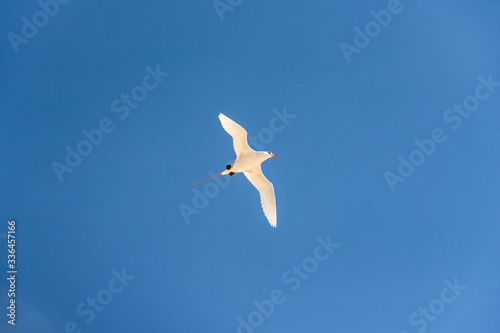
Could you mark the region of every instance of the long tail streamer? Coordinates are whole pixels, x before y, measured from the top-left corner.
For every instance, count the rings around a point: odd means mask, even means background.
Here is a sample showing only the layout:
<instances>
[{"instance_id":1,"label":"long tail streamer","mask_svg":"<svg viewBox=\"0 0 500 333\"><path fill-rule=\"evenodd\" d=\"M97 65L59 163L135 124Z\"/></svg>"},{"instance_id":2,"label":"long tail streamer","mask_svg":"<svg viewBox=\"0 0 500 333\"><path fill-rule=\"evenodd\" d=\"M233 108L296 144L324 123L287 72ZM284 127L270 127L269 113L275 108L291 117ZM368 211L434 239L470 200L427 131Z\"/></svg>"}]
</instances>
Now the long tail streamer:
<instances>
[{"instance_id":1,"label":"long tail streamer","mask_svg":"<svg viewBox=\"0 0 500 333\"><path fill-rule=\"evenodd\" d=\"M210 178L197 183L191 185L196 185L207 181L213 179L222 175L222 173L220 174Z\"/></svg>"}]
</instances>

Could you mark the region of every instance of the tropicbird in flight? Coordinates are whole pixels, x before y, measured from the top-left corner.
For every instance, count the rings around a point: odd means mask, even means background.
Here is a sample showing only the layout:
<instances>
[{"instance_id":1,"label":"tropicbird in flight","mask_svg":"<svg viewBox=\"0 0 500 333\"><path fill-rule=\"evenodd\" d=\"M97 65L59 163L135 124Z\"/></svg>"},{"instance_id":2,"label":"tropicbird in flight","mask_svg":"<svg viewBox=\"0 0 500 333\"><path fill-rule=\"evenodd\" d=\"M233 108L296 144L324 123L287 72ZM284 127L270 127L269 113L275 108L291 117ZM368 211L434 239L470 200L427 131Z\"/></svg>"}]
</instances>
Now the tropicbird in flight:
<instances>
[{"instance_id":1,"label":"tropicbird in flight","mask_svg":"<svg viewBox=\"0 0 500 333\"><path fill-rule=\"evenodd\" d=\"M249 145L247 139L247 133L244 128L226 116L221 113L219 119L223 127L228 134L232 136L234 149L236 154L236 159L234 163L226 166L226 170L216 176L195 184L196 185L219 176L228 174L232 176L237 173L243 173L259 192L262 206L264 213L272 227L276 227L277 223L276 202L273 184L262 174L261 163L270 158L279 156L270 152L258 151L254 151Z\"/></svg>"}]
</instances>

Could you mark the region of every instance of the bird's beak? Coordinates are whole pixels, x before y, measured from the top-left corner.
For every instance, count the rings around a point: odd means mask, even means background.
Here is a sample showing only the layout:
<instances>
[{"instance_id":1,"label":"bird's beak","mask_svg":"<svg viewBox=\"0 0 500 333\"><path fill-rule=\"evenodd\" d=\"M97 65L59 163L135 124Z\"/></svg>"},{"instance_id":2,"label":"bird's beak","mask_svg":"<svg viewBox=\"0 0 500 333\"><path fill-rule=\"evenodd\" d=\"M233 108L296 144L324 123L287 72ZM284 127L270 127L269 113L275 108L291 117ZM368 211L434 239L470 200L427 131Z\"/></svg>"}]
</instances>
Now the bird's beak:
<instances>
[{"instance_id":1,"label":"bird's beak","mask_svg":"<svg viewBox=\"0 0 500 333\"><path fill-rule=\"evenodd\" d=\"M272 157L279 157L281 155L273 154Z\"/></svg>"}]
</instances>

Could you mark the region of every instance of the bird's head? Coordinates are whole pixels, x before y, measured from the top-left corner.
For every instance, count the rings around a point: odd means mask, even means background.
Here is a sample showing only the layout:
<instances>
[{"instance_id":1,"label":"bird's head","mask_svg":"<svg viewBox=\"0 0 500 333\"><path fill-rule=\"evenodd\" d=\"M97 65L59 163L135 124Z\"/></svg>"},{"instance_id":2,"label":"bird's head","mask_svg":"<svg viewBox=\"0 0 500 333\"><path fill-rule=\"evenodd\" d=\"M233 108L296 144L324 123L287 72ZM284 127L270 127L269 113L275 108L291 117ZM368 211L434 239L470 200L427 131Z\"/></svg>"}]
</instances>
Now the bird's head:
<instances>
[{"instance_id":1,"label":"bird's head","mask_svg":"<svg viewBox=\"0 0 500 333\"><path fill-rule=\"evenodd\" d=\"M266 152L267 155L268 153L269 157L278 157L281 155L274 154L270 152Z\"/></svg>"}]
</instances>

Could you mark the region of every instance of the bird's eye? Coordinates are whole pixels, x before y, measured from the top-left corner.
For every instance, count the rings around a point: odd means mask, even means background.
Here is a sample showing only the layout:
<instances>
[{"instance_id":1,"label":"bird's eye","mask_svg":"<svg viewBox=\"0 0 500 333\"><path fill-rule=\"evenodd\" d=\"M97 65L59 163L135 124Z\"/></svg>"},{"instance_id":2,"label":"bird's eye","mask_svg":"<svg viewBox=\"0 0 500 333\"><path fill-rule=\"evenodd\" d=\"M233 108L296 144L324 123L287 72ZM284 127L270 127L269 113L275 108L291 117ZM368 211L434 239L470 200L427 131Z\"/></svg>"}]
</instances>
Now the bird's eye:
<instances>
[{"instance_id":1,"label":"bird's eye","mask_svg":"<svg viewBox=\"0 0 500 333\"><path fill-rule=\"evenodd\" d=\"M268 152L268 154L271 154L271 152Z\"/></svg>"}]
</instances>

